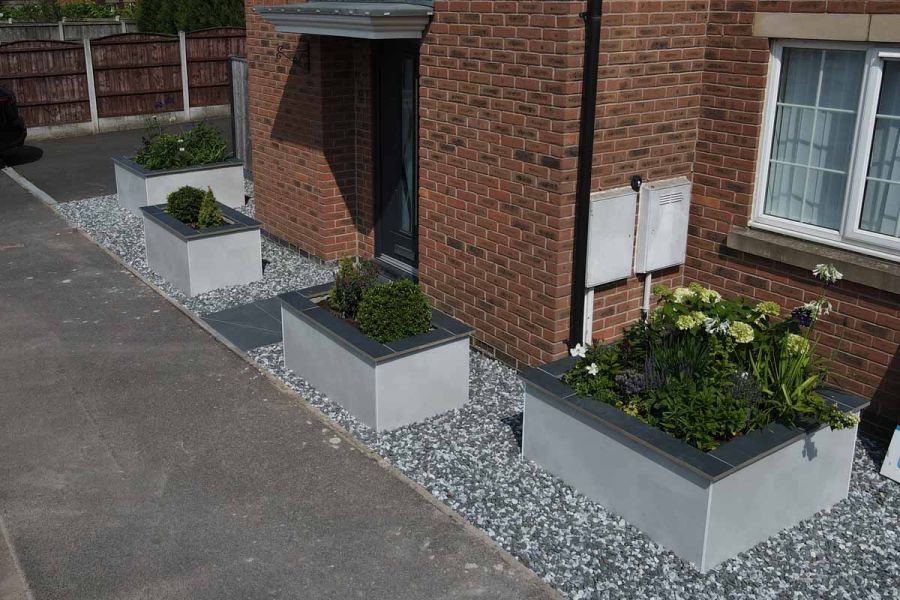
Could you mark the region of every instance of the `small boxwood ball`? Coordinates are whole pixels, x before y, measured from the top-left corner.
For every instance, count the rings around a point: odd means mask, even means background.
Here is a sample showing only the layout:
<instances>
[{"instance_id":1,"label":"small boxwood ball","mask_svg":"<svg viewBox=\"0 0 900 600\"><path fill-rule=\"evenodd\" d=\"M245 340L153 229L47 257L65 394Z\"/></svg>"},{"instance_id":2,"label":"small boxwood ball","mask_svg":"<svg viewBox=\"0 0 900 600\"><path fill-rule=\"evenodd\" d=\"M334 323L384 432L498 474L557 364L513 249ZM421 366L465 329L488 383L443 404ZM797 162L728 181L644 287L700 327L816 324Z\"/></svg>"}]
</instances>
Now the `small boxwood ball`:
<instances>
[{"instance_id":1,"label":"small boxwood ball","mask_svg":"<svg viewBox=\"0 0 900 600\"><path fill-rule=\"evenodd\" d=\"M357 322L361 331L378 342L387 343L399 340L426 332L431 328L431 309L427 298L415 283L407 279L400 279L376 285L367 290L360 301L357 314Z\"/></svg>"},{"instance_id":2,"label":"small boxwood ball","mask_svg":"<svg viewBox=\"0 0 900 600\"><path fill-rule=\"evenodd\" d=\"M201 204L205 195L204 191L200 189L188 186L185 186L173 192L168 196L167 203L167 213L173 217L184 223L189 224L197 223L199 215Z\"/></svg>"}]
</instances>

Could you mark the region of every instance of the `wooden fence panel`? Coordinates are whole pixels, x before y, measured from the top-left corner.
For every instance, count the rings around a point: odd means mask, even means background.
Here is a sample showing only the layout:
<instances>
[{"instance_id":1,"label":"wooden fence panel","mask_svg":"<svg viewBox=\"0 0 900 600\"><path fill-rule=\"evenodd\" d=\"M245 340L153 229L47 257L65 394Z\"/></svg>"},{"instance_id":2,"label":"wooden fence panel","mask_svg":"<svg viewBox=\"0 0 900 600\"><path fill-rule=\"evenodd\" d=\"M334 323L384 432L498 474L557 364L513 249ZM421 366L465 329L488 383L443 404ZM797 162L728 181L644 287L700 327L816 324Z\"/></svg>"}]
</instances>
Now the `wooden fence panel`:
<instances>
[{"instance_id":1,"label":"wooden fence panel","mask_svg":"<svg viewBox=\"0 0 900 600\"><path fill-rule=\"evenodd\" d=\"M20 113L29 127L59 125L91 121L90 104L83 43L34 40L0 44L0 84L9 89L16 95L19 103Z\"/></svg>"},{"instance_id":2,"label":"wooden fence panel","mask_svg":"<svg viewBox=\"0 0 900 600\"><path fill-rule=\"evenodd\" d=\"M180 58L180 44L177 36L157 34L128 33L103 37L92 41L93 62L99 118L162 113L183 110L183 103Z\"/></svg>"},{"instance_id":3,"label":"wooden fence panel","mask_svg":"<svg viewBox=\"0 0 900 600\"><path fill-rule=\"evenodd\" d=\"M188 77L191 107L196 107L226 105L230 103L230 67L229 56L245 56L245 30L241 28L224 27L196 31L186 35L186 51L188 66Z\"/></svg>"}]
</instances>

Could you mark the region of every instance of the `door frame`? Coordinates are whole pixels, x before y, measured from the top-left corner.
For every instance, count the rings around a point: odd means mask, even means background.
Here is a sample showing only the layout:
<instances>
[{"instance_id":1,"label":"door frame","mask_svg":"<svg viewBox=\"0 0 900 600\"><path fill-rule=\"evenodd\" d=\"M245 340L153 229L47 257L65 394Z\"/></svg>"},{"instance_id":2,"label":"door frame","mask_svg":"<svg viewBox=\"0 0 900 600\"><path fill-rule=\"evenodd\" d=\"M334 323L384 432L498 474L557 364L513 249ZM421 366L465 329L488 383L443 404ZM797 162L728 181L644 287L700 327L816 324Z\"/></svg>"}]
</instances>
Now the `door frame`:
<instances>
[{"instance_id":1,"label":"door frame","mask_svg":"<svg viewBox=\"0 0 900 600\"><path fill-rule=\"evenodd\" d=\"M421 40L406 40L415 50L414 70L415 104L414 118L416 146L414 181L415 219L413 225L413 250L415 257L415 265L410 265L384 253L382 247L383 241L381 233L383 211L382 184L382 154L380 150L382 139L382 118L381 70L384 63L383 59L385 43L396 42L400 40L375 40L371 59L373 119L372 137L373 177L373 216L375 261L390 275L418 280L419 246L419 191L420 149L420 60Z\"/></svg>"}]
</instances>

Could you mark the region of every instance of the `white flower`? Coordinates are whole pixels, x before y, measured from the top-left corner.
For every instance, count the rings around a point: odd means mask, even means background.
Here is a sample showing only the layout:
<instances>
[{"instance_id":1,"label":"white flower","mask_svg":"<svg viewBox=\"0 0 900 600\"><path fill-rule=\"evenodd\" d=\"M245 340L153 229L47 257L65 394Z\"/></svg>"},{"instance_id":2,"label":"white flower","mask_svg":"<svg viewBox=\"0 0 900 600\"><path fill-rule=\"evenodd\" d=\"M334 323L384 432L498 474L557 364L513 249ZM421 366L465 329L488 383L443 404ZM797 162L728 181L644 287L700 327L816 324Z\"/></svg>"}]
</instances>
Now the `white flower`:
<instances>
[{"instance_id":1,"label":"white flower","mask_svg":"<svg viewBox=\"0 0 900 600\"><path fill-rule=\"evenodd\" d=\"M827 283L834 283L843 278L843 274L832 264L817 264L812 271L815 277Z\"/></svg>"},{"instance_id":2,"label":"white flower","mask_svg":"<svg viewBox=\"0 0 900 600\"><path fill-rule=\"evenodd\" d=\"M803 305L803 308L807 310L812 318L816 319L823 316L827 316L831 312L832 306L828 299L821 299L809 302Z\"/></svg>"},{"instance_id":3,"label":"white flower","mask_svg":"<svg viewBox=\"0 0 900 600\"><path fill-rule=\"evenodd\" d=\"M687 288L680 287L673 290L673 297L676 303L684 303L688 301L693 300L695 295L693 291Z\"/></svg>"},{"instance_id":4,"label":"white flower","mask_svg":"<svg viewBox=\"0 0 900 600\"><path fill-rule=\"evenodd\" d=\"M595 376L599 374L599 367L595 364L597 363L593 363L587 367L586 368L586 369L590 375Z\"/></svg>"},{"instance_id":5,"label":"white flower","mask_svg":"<svg viewBox=\"0 0 900 600\"><path fill-rule=\"evenodd\" d=\"M573 347L570 351L570 356L578 358L584 358L586 355L588 347L580 343Z\"/></svg>"},{"instance_id":6,"label":"white flower","mask_svg":"<svg viewBox=\"0 0 900 600\"><path fill-rule=\"evenodd\" d=\"M180 152L184 152L186 151L185 147L180 147L179 150Z\"/></svg>"},{"instance_id":7,"label":"white flower","mask_svg":"<svg viewBox=\"0 0 900 600\"><path fill-rule=\"evenodd\" d=\"M177 120L178 119L174 116L172 116L169 118L169 122L171 123L175 123Z\"/></svg>"},{"instance_id":8,"label":"white flower","mask_svg":"<svg viewBox=\"0 0 900 600\"><path fill-rule=\"evenodd\" d=\"M703 322L704 328L707 333L714 334L727 334L730 328L731 323L727 320L721 321L715 318L706 318Z\"/></svg>"}]
</instances>

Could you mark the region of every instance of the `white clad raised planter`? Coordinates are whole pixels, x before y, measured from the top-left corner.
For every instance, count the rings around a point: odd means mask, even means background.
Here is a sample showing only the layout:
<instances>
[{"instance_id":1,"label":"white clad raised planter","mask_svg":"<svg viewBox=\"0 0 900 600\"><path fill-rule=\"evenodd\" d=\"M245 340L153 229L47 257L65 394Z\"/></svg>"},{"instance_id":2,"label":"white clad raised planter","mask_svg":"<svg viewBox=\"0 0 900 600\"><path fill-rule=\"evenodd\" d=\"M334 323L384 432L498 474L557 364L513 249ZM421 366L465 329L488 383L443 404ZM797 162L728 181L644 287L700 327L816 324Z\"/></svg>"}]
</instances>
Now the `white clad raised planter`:
<instances>
[{"instance_id":1,"label":"white clad raised planter","mask_svg":"<svg viewBox=\"0 0 900 600\"><path fill-rule=\"evenodd\" d=\"M218 288L247 284L262 278L262 263L260 223L253 219L224 205L218 204L227 223L217 227L196 230L165 213L165 204L140 208L143 217L148 266L168 282L188 296L193 296Z\"/></svg>"},{"instance_id":2,"label":"white clad raised planter","mask_svg":"<svg viewBox=\"0 0 900 600\"><path fill-rule=\"evenodd\" d=\"M525 391L522 454L614 513L619 514L652 539L705 572L787 528L848 497L857 428L834 430L824 426L808 431L776 424L737 438L709 452L702 451L632 417L610 405L579 396L559 379L574 361L566 359L521 373ZM835 390L822 390L822 394L846 412L858 413L869 402Z\"/></svg>"},{"instance_id":3,"label":"white clad raised planter","mask_svg":"<svg viewBox=\"0 0 900 600\"><path fill-rule=\"evenodd\" d=\"M205 190L211 188L216 198L221 204L233 208L243 206L245 202L244 173L243 161L235 159L207 165L169 170L150 170L125 157L113 158L115 170L118 203L123 208L140 217L140 207L164 204L171 193L184 186L190 186Z\"/></svg>"},{"instance_id":4,"label":"white clad raised planter","mask_svg":"<svg viewBox=\"0 0 900 600\"><path fill-rule=\"evenodd\" d=\"M327 296L330 284L281 295L285 365L365 424L379 431L391 429L414 423L463 406L469 398L469 348L472 329L437 310L432 311L432 331L384 345L372 340L351 324L316 304Z\"/></svg>"}]
</instances>

